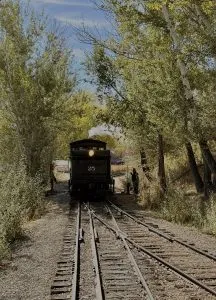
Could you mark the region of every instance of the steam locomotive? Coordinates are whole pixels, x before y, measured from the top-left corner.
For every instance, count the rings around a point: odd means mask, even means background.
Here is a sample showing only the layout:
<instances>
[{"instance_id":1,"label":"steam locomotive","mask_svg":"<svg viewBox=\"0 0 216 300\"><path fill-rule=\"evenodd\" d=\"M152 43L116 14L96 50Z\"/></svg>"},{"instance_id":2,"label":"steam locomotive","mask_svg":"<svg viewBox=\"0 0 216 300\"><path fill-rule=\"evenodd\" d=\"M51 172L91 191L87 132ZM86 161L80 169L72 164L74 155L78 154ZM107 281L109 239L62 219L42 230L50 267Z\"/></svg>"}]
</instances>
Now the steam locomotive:
<instances>
[{"instance_id":1,"label":"steam locomotive","mask_svg":"<svg viewBox=\"0 0 216 300\"><path fill-rule=\"evenodd\" d=\"M114 193L114 181L111 175L111 160L110 151L106 149L106 143L102 141L91 139L84 139L70 143L70 171L69 190L71 195L84 194L99 195L104 196L108 193Z\"/></svg>"}]
</instances>

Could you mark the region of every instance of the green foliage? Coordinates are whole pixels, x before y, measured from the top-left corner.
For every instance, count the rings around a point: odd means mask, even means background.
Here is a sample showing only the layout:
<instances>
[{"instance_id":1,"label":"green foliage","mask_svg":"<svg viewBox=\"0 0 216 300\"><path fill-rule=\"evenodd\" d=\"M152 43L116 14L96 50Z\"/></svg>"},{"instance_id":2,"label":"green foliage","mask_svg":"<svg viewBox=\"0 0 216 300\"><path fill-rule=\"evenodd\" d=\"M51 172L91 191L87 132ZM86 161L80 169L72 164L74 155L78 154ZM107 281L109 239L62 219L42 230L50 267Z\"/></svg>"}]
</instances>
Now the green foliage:
<instances>
[{"instance_id":1,"label":"green foliage","mask_svg":"<svg viewBox=\"0 0 216 300\"><path fill-rule=\"evenodd\" d=\"M97 124L97 114L100 110L96 103L94 95L83 91L79 91L73 95L65 102L64 107L62 118L57 131L57 137L55 143L55 147L56 149L55 154L56 158L67 159L69 154L69 143L79 139L88 138L88 131Z\"/></svg>"},{"instance_id":2,"label":"green foliage","mask_svg":"<svg viewBox=\"0 0 216 300\"><path fill-rule=\"evenodd\" d=\"M98 135L95 135L91 137L91 138L102 141L107 143L107 147L112 150L113 150L117 147L119 142L118 141L115 137L108 134L102 134Z\"/></svg>"},{"instance_id":3,"label":"green foliage","mask_svg":"<svg viewBox=\"0 0 216 300\"><path fill-rule=\"evenodd\" d=\"M16 237L20 235L22 231L21 226L23 221L34 217L41 214L44 210L45 206L43 186L41 184L41 177L36 177L32 178L27 175L25 164L21 161L18 165L16 164L7 166L7 169L1 172L0 181L0 251L0 259L7 253L9 245Z\"/></svg>"},{"instance_id":4,"label":"green foliage","mask_svg":"<svg viewBox=\"0 0 216 300\"><path fill-rule=\"evenodd\" d=\"M97 79L98 86L104 88L102 87L108 88L115 85L116 76L114 68L114 66L112 63L112 59L111 59L106 55L104 47L101 46L96 44L95 46L94 44L94 49L93 56L88 60L87 61L86 65L90 72L95 74Z\"/></svg>"},{"instance_id":5,"label":"green foliage","mask_svg":"<svg viewBox=\"0 0 216 300\"><path fill-rule=\"evenodd\" d=\"M179 0L175 1L154 0L138 1L121 0L123 1L103 0L103 6L114 18L118 35L104 41L100 41L94 47L94 52L87 66L97 85L100 92L103 92L103 99L108 105L101 118L107 122L119 126L127 137L132 143L137 152L144 149L151 167L153 180L149 193L154 205L158 207L157 200L161 201L158 189L157 167L158 161L158 133L164 136L165 163L168 168L168 174L172 172L166 158L172 156L178 160L185 161L185 156L182 152L187 142L193 143L193 148L201 140L213 141L216 137L215 91L216 43L215 35L216 25L216 13L214 1ZM176 201L171 199L172 192L174 200L178 193L171 187L168 191L168 199L163 213L178 222L185 222L190 221L199 224L200 209L192 200L191 204L182 193ZM198 215L194 215L193 209L197 209Z\"/></svg>"},{"instance_id":6,"label":"green foliage","mask_svg":"<svg viewBox=\"0 0 216 300\"><path fill-rule=\"evenodd\" d=\"M213 129L215 122L212 114L209 122L209 117L214 106L211 100L214 95L215 72L212 71L215 66L215 54L212 50L212 43L215 39L212 34L215 29L215 12L212 8L212 1L201 2L193 1L175 1L175 4L166 4L166 1L153 1L137 2L104 0L102 6L112 13L117 22L117 29L119 33L118 39L113 39L103 42L104 48L100 44L95 46L89 70L96 79L99 87L109 88L109 92L112 91L107 98L110 118L110 122L119 124L126 133L131 132L135 139L141 147L154 149L158 130L163 133L169 144L181 143L190 140L197 141L201 138L212 138ZM110 55L110 51L105 51L104 47L113 50L114 54ZM211 126L207 128L206 124L211 122Z\"/></svg>"},{"instance_id":7,"label":"green foliage","mask_svg":"<svg viewBox=\"0 0 216 300\"><path fill-rule=\"evenodd\" d=\"M0 49L0 104L1 128L0 137L2 142L0 151L7 154L7 158L3 154L3 163L10 162L19 157L24 156L25 161L29 175L33 177L39 172L47 179L47 167L53 158L56 133L64 107L64 103L73 89L75 82L74 78L71 74L71 57L70 52L65 46L64 40L59 36L57 31L48 30L48 25L44 17L35 15L35 13L28 8L22 6L20 2L8 0L1 4L0 17L0 34L1 38Z\"/></svg>"},{"instance_id":8,"label":"green foliage","mask_svg":"<svg viewBox=\"0 0 216 300\"><path fill-rule=\"evenodd\" d=\"M10 244L20 234L23 221L41 214L44 209L44 187L42 183L46 184L49 178L49 165L53 158L56 150L56 141L59 131L63 132L62 124L69 115L72 121L71 113L74 109L73 104L79 110L84 110L87 116L87 107L83 109L81 105L90 101L69 101L72 97L76 83L75 77L72 73L72 59L71 52L66 46L64 39L56 29L48 24L48 20L42 15L38 15L27 5L18 0L7 0L1 2L0 15L0 166L1 170L0 179L0 260L7 252ZM76 117L81 127L87 127L87 121L83 121L81 117ZM71 107L67 110L68 101ZM73 115L74 119L76 115L74 111ZM73 124L77 123L73 118Z\"/></svg>"}]
</instances>

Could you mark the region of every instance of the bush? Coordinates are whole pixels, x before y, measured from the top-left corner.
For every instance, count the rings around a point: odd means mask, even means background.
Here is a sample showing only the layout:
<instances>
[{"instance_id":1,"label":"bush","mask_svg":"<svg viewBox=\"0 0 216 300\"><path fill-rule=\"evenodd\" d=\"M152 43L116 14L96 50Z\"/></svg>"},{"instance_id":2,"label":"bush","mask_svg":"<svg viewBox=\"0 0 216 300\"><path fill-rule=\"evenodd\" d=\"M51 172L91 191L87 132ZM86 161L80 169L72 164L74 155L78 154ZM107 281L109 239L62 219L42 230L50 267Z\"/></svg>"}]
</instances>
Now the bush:
<instances>
[{"instance_id":1,"label":"bush","mask_svg":"<svg viewBox=\"0 0 216 300\"><path fill-rule=\"evenodd\" d=\"M150 209L158 211L161 207L161 193L159 185L160 184L156 181L151 182L151 183L147 181L147 180L143 175L139 177L141 178L140 182L140 197L144 207Z\"/></svg>"},{"instance_id":2,"label":"bush","mask_svg":"<svg viewBox=\"0 0 216 300\"><path fill-rule=\"evenodd\" d=\"M161 204L161 213L163 217L170 221L172 221L177 223L186 224L184 223L195 225L199 227L202 226L203 222L203 217L201 209L201 199L198 198L197 195L193 195L185 194L184 190L179 187L174 189L174 188L169 187L168 193L165 197L165 198Z\"/></svg>"},{"instance_id":3,"label":"bush","mask_svg":"<svg viewBox=\"0 0 216 300\"><path fill-rule=\"evenodd\" d=\"M141 195L144 207L151 209L156 212L157 215L169 221L181 224L189 224L197 227L210 234L216 235L216 196L214 193L208 201L204 200L203 196L198 194L192 190L185 192L186 186L170 186L166 195L162 198L160 194L159 185L155 182L143 190Z\"/></svg>"},{"instance_id":4,"label":"bush","mask_svg":"<svg viewBox=\"0 0 216 300\"><path fill-rule=\"evenodd\" d=\"M214 195L213 195L210 200L209 204L206 207L206 216L204 224L204 230L209 233L216 235L216 196Z\"/></svg>"},{"instance_id":5,"label":"bush","mask_svg":"<svg viewBox=\"0 0 216 300\"><path fill-rule=\"evenodd\" d=\"M16 237L20 235L22 231L21 226L24 220L30 219L36 215L40 215L44 208L43 194L43 189L41 185L41 181L39 177L32 178L27 176L26 168L23 162L22 162L17 165L10 166L10 170L1 174L0 183L0 259L8 252L9 244L14 241Z\"/></svg>"}]
</instances>

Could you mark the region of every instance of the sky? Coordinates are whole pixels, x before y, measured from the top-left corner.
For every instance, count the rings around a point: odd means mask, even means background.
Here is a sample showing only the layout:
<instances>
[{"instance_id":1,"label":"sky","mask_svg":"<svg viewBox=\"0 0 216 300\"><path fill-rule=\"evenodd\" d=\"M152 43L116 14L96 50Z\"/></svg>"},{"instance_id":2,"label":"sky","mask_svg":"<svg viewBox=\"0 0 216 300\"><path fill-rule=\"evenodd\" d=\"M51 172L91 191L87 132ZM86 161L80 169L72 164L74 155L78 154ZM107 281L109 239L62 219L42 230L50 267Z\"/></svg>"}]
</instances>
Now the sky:
<instances>
[{"instance_id":1,"label":"sky","mask_svg":"<svg viewBox=\"0 0 216 300\"><path fill-rule=\"evenodd\" d=\"M95 30L96 27L102 35L106 32L104 31L111 29L111 23L107 19L103 11L99 10L91 0L31 0L30 2L33 7L38 11L44 10L45 14L49 16L52 19L58 22L61 26L66 27L67 42L69 46L73 49L73 53L75 57L75 69L78 71L80 80L80 86L83 87L94 90L94 88L84 82L86 75L82 63L85 59L86 53L91 51L91 46L80 42L74 30L74 26L78 28L82 28L83 24L91 30Z\"/></svg>"}]
</instances>

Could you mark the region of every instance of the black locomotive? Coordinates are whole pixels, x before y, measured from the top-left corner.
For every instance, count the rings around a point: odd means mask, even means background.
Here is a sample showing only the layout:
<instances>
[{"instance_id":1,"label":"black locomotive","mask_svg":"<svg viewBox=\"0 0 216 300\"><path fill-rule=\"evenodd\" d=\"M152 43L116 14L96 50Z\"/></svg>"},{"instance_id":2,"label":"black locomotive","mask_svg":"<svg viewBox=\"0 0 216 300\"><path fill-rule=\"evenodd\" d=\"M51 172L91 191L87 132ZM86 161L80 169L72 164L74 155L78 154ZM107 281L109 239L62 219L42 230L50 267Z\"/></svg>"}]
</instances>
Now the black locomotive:
<instances>
[{"instance_id":1,"label":"black locomotive","mask_svg":"<svg viewBox=\"0 0 216 300\"><path fill-rule=\"evenodd\" d=\"M98 140L88 139L84 139L70 143L70 171L69 190L72 195L82 194L103 195L103 196L110 192L110 193L114 193L114 181L111 175L111 161L110 151L106 149L106 143Z\"/></svg>"}]
</instances>

